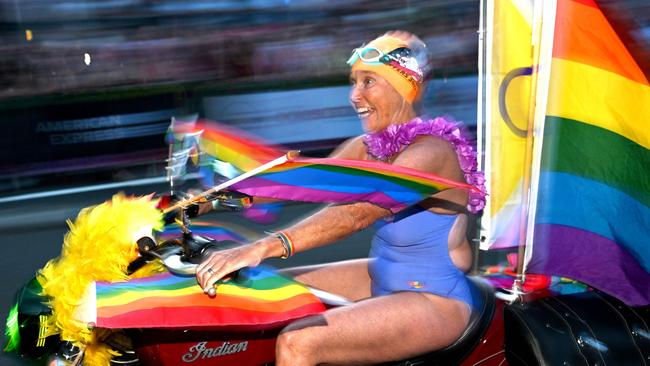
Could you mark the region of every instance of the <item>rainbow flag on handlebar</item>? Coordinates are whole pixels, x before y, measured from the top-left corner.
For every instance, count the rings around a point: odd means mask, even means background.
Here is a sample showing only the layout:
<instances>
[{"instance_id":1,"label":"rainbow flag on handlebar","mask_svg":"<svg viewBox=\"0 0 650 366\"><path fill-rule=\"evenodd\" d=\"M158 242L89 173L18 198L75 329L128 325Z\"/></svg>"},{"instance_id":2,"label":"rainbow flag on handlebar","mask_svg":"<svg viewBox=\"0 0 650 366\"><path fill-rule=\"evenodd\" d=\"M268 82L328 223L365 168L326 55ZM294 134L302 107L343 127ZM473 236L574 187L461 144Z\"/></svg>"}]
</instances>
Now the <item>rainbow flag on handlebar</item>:
<instances>
[{"instance_id":1,"label":"rainbow flag on handlebar","mask_svg":"<svg viewBox=\"0 0 650 366\"><path fill-rule=\"evenodd\" d=\"M284 325L293 320L324 311L326 306L303 285L293 280L280 275L268 267L261 266L254 268L247 268L240 270L237 278L217 283L215 298L206 295L193 276L180 276L169 273L117 283L98 282L91 284L90 290L84 299L78 315L78 320L102 328L186 328L190 327L211 328L225 328L239 330L252 330L269 329Z\"/></svg>"},{"instance_id":2,"label":"rainbow flag on handlebar","mask_svg":"<svg viewBox=\"0 0 650 366\"><path fill-rule=\"evenodd\" d=\"M236 129L214 122L206 120L200 120L195 128L204 131L199 141L201 153L219 161L226 162L230 164L240 171L245 172L257 167L267 162L277 158L285 153L285 149L269 145L256 138ZM217 168L215 173L220 173ZM203 160L210 160L206 158Z\"/></svg>"},{"instance_id":3,"label":"rainbow flag on handlebar","mask_svg":"<svg viewBox=\"0 0 650 366\"><path fill-rule=\"evenodd\" d=\"M373 203L393 211L398 211L431 195L447 189L458 188L480 192L475 186L450 180L410 168L371 161L328 158L299 158L283 163L233 185L233 189L252 196L265 197L288 200L315 202L344 203L364 201Z\"/></svg>"},{"instance_id":4,"label":"rainbow flag on handlebar","mask_svg":"<svg viewBox=\"0 0 650 366\"><path fill-rule=\"evenodd\" d=\"M468 184L453 181L413 169L373 161L327 158L299 158L288 161L235 184L231 188L252 196L298 201L332 203L344 203L366 201L396 211L418 202L431 195L447 189L458 188L480 192L478 188ZM249 171L263 164L278 158L286 153L281 148L270 146L237 130L206 120L197 122L197 127L204 131L200 140L201 153L213 159L228 163L242 171ZM213 173L220 174L219 168L212 168Z\"/></svg>"}]
</instances>

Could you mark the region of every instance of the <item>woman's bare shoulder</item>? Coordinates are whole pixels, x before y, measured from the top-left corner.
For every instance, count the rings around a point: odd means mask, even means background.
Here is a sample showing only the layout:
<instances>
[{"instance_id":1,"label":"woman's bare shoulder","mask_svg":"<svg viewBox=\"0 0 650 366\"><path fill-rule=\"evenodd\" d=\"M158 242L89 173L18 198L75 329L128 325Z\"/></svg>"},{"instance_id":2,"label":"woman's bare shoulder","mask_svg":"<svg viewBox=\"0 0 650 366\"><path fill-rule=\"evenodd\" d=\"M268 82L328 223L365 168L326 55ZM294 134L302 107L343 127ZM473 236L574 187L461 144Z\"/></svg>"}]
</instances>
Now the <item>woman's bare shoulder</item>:
<instances>
[{"instance_id":1,"label":"woman's bare shoulder","mask_svg":"<svg viewBox=\"0 0 650 366\"><path fill-rule=\"evenodd\" d=\"M413 142L410 146L421 149L427 149L433 152L444 154L451 154L455 153L453 146L447 141L442 138L437 136L425 135L421 135L416 137Z\"/></svg>"},{"instance_id":2,"label":"woman's bare shoulder","mask_svg":"<svg viewBox=\"0 0 650 366\"><path fill-rule=\"evenodd\" d=\"M395 164L401 165L433 173L449 172L450 168L458 165L456 154L452 146L446 141L440 138L433 136L419 136L403 151L400 154L395 161Z\"/></svg>"},{"instance_id":3,"label":"woman's bare shoulder","mask_svg":"<svg viewBox=\"0 0 650 366\"><path fill-rule=\"evenodd\" d=\"M367 158L367 150L365 145L363 142L363 135L360 135L347 140L336 148L329 156L334 158L351 159L363 160Z\"/></svg>"},{"instance_id":4,"label":"woman's bare shoulder","mask_svg":"<svg viewBox=\"0 0 650 366\"><path fill-rule=\"evenodd\" d=\"M401 153L395 161L395 163L437 175L437 176L453 180L459 182L464 182L464 177L463 172L460 168L455 150L450 143L442 139L432 136L423 136L414 141L410 146ZM432 199L430 208L428 207L431 211L445 214L463 212L464 208L467 203L467 191L462 189L450 189L436 194Z\"/></svg>"}]
</instances>

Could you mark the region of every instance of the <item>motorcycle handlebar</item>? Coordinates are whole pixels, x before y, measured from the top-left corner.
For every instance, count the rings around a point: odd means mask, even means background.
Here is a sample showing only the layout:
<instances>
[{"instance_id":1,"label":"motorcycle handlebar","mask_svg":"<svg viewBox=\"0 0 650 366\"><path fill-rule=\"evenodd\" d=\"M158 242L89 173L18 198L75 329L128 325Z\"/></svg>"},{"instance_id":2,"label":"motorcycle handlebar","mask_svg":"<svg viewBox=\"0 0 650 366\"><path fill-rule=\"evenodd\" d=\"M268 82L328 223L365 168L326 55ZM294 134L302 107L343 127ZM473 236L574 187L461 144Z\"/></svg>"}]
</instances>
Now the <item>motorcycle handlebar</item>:
<instances>
[{"instance_id":1,"label":"motorcycle handlebar","mask_svg":"<svg viewBox=\"0 0 650 366\"><path fill-rule=\"evenodd\" d=\"M253 201L252 197L238 192L230 191L223 191L202 197L200 201L190 204L184 208L187 218L191 219L212 211L238 211L250 207ZM160 201L158 208L164 211L169 207L171 207L180 201L186 200L193 196L186 194L176 194L168 194L160 196ZM164 214L164 223L167 225L175 222L179 215L181 209L175 209Z\"/></svg>"}]
</instances>

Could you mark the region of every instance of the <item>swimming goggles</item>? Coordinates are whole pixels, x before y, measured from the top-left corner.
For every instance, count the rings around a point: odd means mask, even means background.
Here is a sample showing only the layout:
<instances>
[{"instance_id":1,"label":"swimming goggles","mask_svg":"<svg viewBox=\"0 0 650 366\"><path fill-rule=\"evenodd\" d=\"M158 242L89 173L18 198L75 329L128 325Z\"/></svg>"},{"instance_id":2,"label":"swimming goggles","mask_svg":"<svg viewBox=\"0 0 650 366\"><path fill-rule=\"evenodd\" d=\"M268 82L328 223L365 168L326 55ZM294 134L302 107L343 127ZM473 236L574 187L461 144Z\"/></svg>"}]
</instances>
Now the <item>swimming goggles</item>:
<instances>
[{"instance_id":1,"label":"swimming goggles","mask_svg":"<svg viewBox=\"0 0 650 366\"><path fill-rule=\"evenodd\" d=\"M375 65L384 64L388 64L391 60L394 61L399 62L399 59L392 54L397 50L391 52L387 54L378 49L374 47L361 47L353 50L351 55L347 62L347 64L351 66L359 59L363 62L367 64ZM399 49L404 50L405 48Z\"/></svg>"},{"instance_id":2,"label":"swimming goggles","mask_svg":"<svg viewBox=\"0 0 650 366\"><path fill-rule=\"evenodd\" d=\"M404 47L398 48L388 53L385 53L374 47L363 47L354 49L350 58L348 59L347 63L350 67L359 59L366 64L375 66L385 64L394 68L408 79L414 82L421 82L423 78L423 72L418 63L417 59L413 57L411 49Z\"/></svg>"}]
</instances>

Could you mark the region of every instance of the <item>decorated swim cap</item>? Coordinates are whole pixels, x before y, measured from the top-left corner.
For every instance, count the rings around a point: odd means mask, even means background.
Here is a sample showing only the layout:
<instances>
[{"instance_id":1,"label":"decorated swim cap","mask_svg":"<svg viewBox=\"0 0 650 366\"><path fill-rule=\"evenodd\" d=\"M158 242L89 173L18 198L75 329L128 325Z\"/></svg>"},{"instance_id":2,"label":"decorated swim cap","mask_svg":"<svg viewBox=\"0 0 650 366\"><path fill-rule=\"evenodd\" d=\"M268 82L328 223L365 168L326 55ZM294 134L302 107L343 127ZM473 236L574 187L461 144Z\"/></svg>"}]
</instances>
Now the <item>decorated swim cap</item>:
<instances>
[{"instance_id":1,"label":"decorated swim cap","mask_svg":"<svg viewBox=\"0 0 650 366\"><path fill-rule=\"evenodd\" d=\"M419 96L422 86L424 78L422 67L422 63L418 62L418 58L414 51L410 48L406 41L389 35L384 35L379 37L362 47L354 49L351 56L347 62L352 68L352 71L361 70L374 72L387 80L406 101L412 104Z\"/></svg>"}]
</instances>

